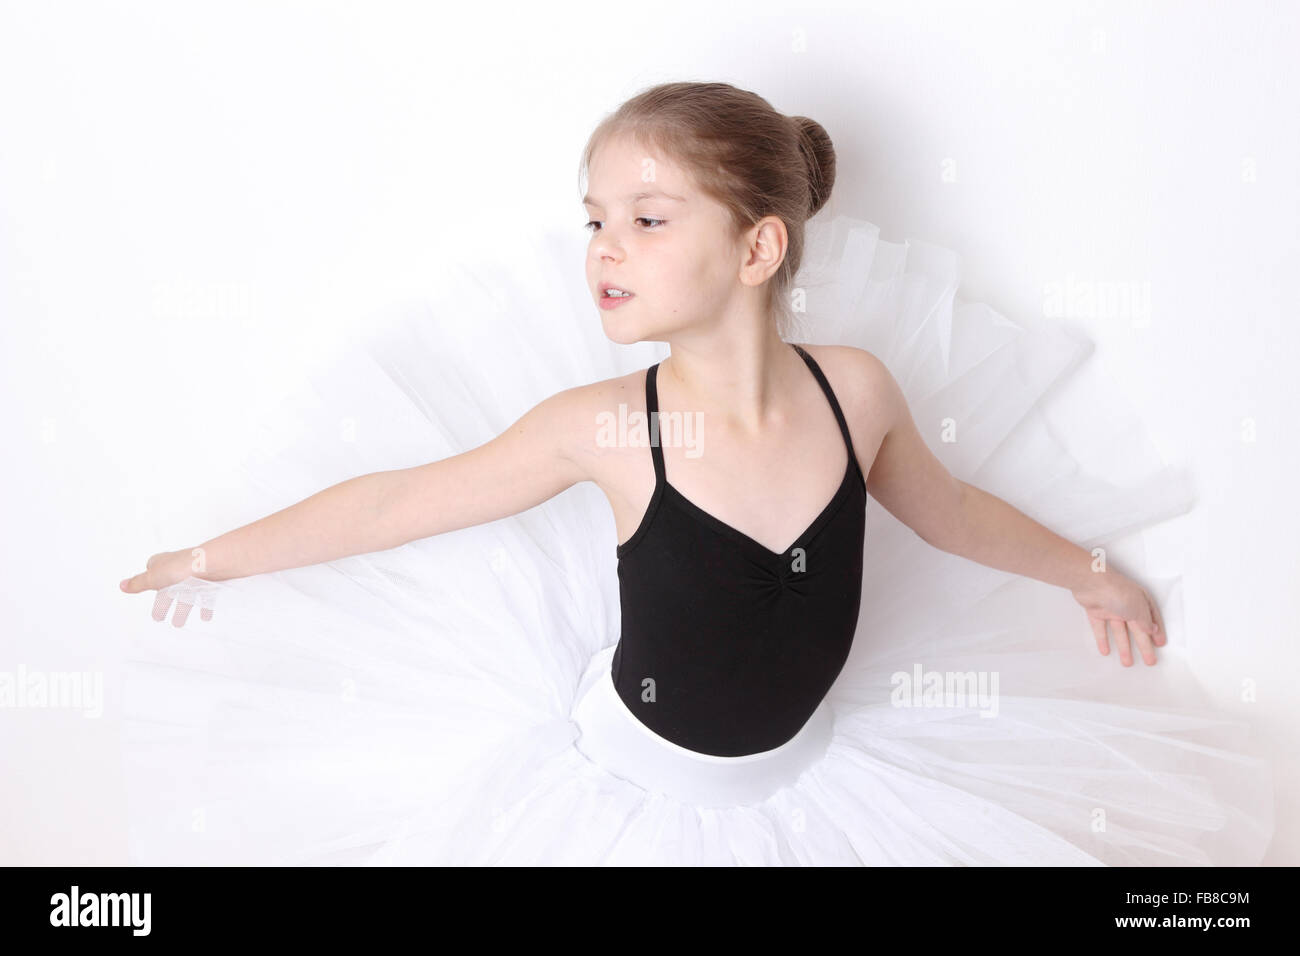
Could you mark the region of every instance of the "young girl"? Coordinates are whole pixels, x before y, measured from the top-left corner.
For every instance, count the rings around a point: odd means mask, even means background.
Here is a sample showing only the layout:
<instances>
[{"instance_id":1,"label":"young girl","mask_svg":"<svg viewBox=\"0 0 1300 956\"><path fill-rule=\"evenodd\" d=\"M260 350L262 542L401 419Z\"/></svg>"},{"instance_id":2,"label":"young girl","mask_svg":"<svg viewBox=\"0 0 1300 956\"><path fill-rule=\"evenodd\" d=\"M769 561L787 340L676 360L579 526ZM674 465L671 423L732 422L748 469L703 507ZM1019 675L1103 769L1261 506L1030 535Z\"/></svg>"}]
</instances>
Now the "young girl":
<instances>
[{"instance_id":1,"label":"young girl","mask_svg":"<svg viewBox=\"0 0 1300 956\"><path fill-rule=\"evenodd\" d=\"M1248 752L1244 725L1188 704L1194 682L1174 674L1158 604L1100 545L1187 508L1185 488L1167 475L1128 490L1085 479L1035 416L1044 392L1084 351L1059 333L1025 331L985 307L955 304L957 260L940 248L880 242L872 225L844 218L810 230L835 181L835 152L823 127L724 83L668 83L640 93L600 124L587 146L585 291L599 311L566 300L567 241L512 246L509 261L440 290L447 304L409 314L371 354L340 370L295 422L332 431L296 444L330 454L295 469L287 455L244 469L271 504L365 469L289 507L192 548L154 555L123 591L158 590L153 617L183 625L196 605L204 621L184 635L141 635L127 691L132 862L1023 864L1258 864L1273 830L1270 766ZM985 489L999 489L1086 546L1060 536ZM1088 621L1100 658L1071 643Z\"/></svg>"}]
</instances>

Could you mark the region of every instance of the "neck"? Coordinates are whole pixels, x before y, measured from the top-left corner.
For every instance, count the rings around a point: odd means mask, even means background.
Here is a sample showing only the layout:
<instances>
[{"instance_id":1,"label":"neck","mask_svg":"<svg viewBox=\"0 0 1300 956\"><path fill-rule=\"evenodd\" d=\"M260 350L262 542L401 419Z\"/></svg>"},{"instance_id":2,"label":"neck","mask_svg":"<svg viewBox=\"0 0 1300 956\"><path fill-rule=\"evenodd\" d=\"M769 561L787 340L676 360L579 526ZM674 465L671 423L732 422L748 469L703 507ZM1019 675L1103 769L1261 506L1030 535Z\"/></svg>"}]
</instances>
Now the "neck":
<instances>
[{"instance_id":1,"label":"neck","mask_svg":"<svg viewBox=\"0 0 1300 956\"><path fill-rule=\"evenodd\" d=\"M704 412L707 417L716 415L738 431L756 436L764 432L773 412L790 393L791 378L804 363L791 346L782 340L771 323L745 333L721 335L686 342L671 340L669 357L660 364L659 381L668 380L675 407Z\"/></svg>"}]
</instances>

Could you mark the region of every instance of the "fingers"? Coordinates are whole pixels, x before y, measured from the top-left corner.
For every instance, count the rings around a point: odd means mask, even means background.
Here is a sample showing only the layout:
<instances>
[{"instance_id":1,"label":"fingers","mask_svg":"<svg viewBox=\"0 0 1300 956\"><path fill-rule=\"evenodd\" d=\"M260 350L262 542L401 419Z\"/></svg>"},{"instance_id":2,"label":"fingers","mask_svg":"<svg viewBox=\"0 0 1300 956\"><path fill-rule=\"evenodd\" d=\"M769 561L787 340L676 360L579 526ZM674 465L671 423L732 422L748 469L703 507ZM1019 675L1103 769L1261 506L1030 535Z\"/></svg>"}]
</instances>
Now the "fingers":
<instances>
[{"instance_id":1,"label":"fingers","mask_svg":"<svg viewBox=\"0 0 1300 956\"><path fill-rule=\"evenodd\" d=\"M1152 621L1153 635L1154 643L1158 646L1164 646L1167 642L1167 634L1162 617L1156 604L1148 594L1147 598Z\"/></svg>"},{"instance_id":2,"label":"fingers","mask_svg":"<svg viewBox=\"0 0 1300 956\"><path fill-rule=\"evenodd\" d=\"M126 593L139 593L140 591L148 589L148 572L146 571L124 580L119 585L122 591Z\"/></svg>"},{"instance_id":3,"label":"fingers","mask_svg":"<svg viewBox=\"0 0 1300 956\"><path fill-rule=\"evenodd\" d=\"M149 557L146 562L146 570L132 577L123 580L119 585L120 589L126 593L134 593L155 588L157 585L151 582L151 573L155 564L167 556L168 552L160 552Z\"/></svg>"},{"instance_id":4,"label":"fingers","mask_svg":"<svg viewBox=\"0 0 1300 956\"><path fill-rule=\"evenodd\" d=\"M165 620L173 599L170 589L160 589L155 599L152 615L155 620L161 622ZM184 626L194 606L193 600L184 600L176 597L176 607L172 619L173 626L180 628ZM201 620L208 621L212 620L212 612L210 608L202 607L200 611Z\"/></svg>"},{"instance_id":5,"label":"fingers","mask_svg":"<svg viewBox=\"0 0 1300 956\"><path fill-rule=\"evenodd\" d=\"M172 602L172 595L165 589L160 589L156 595L152 613L153 620L160 621L165 619L167 611Z\"/></svg>"},{"instance_id":6,"label":"fingers","mask_svg":"<svg viewBox=\"0 0 1300 956\"><path fill-rule=\"evenodd\" d=\"M1104 619L1089 617L1089 620L1092 627L1099 652L1103 656L1109 656L1109 646L1106 629L1106 624Z\"/></svg>"},{"instance_id":7,"label":"fingers","mask_svg":"<svg viewBox=\"0 0 1300 956\"><path fill-rule=\"evenodd\" d=\"M1108 641L1112 641L1118 650L1122 666L1130 667L1134 664L1133 645L1135 642L1144 662L1147 666L1154 666L1157 662L1154 642L1147 630L1137 621L1126 621L1122 619L1100 619L1090 618L1099 651L1105 657L1109 652Z\"/></svg>"},{"instance_id":8,"label":"fingers","mask_svg":"<svg viewBox=\"0 0 1300 956\"><path fill-rule=\"evenodd\" d=\"M169 609L173 601L172 589L164 588L159 590L155 598L152 614L153 620L161 622L165 620ZM193 607L193 603L177 598L175 612L172 619L173 625L177 627L184 626Z\"/></svg>"},{"instance_id":9,"label":"fingers","mask_svg":"<svg viewBox=\"0 0 1300 956\"><path fill-rule=\"evenodd\" d=\"M1133 646L1135 642L1144 663L1150 667L1157 663L1156 648L1166 645L1167 637L1163 620L1154 601L1146 590L1137 587L1136 593L1129 593L1124 601L1112 601L1113 608L1094 608L1088 612L1099 654L1109 656L1109 645L1112 641L1118 650L1122 666L1131 667L1134 661ZM1124 613L1125 617L1110 616L1117 612Z\"/></svg>"},{"instance_id":10,"label":"fingers","mask_svg":"<svg viewBox=\"0 0 1300 956\"><path fill-rule=\"evenodd\" d=\"M1133 658L1128 629L1126 622L1121 620L1107 620L1106 625L1111 631L1113 639L1118 649L1122 665L1126 667L1132 666Z\"/></svg>"},{"instance_id":11,"label":"fingers","mask_svg":"<svg viewBox=\"0 0 1300 956\"><path fill-rule=\"evenodd\" d=\"M1154 666L1157 661L1151 635L1142 627L1138 621L1128 621L1127 628L1130 636L1137 643L1142 659L1147 666Z\"/></svg>"},{"instance_id":12,"label":"fingers","mask_svg":"<svg viewBox=\"0 0 1300 956\"><path fill-rule=\"evenodd\" d=\"M152 616L155 621L161 622L165 620L174 599L177 604L171 621L175 627L183 627L187 622L190 614L196 605L199 607L201 621L209 621L213 620L212 596L186 589L173 586L158 589L153 605Z\"/></svg>"}]
</instances>

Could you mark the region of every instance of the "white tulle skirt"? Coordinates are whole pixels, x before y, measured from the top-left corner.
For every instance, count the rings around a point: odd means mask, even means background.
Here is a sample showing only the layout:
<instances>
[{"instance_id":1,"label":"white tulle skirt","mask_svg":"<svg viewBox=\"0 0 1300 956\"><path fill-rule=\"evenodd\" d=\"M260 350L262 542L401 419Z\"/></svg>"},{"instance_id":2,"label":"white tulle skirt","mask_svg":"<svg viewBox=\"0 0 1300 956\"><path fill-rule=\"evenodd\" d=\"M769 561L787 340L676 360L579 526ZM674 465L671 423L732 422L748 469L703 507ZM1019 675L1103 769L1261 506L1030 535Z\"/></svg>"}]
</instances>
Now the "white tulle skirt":
<instances>
[{"instance_id":1,"label":"white tulle skirt","mask_svg":"<svg viewBox=\"0 0 1300 956\"><path fill-rule=\"evenodd\" d=\"M1210 709L1179 653L1176 628L1154 668L1098 656L1084 613L1065 591L936 551L869 500L862 605L853 652L830 694L797 737L774 751L737 758L706 757L669 743L639 724L613 692L608 671L620 622L613 518L600 491L584 483L525 513L374 554L226 583L187 581L169 591L215 613L178 630L142 615L128 667L124 703L131 861L136 864L844 864L1251 865L1260 862L1273 832L1273 774L1244 721ZM425 296L384 313L381 334L286 406L234 477L208 493L237 496L251 521L355 474L427 463L485 443L554 391L648 367L668 354L659 342L620 347L604 338L583 279L584 234L541 237L503 268L462 260ZM954 474L999 496L1080 545L1099 547L1189 509L1190 482L1167 468L1118 484L1084 474L1040 413L1047 390L1075 368L1090 346L1054 329L1026 329L980 304L958 303L959 258L933 245L883 242L872 224L844 217L810 225L799 342L867 347L892 369L919 423L954 420L960 440L931 445ZM1163 606L1176 599L1178 579L1155 580L1127 567ZM1110 424L1081 419L1072 426L1096 430Z\"/></svg>"}]
</instances>

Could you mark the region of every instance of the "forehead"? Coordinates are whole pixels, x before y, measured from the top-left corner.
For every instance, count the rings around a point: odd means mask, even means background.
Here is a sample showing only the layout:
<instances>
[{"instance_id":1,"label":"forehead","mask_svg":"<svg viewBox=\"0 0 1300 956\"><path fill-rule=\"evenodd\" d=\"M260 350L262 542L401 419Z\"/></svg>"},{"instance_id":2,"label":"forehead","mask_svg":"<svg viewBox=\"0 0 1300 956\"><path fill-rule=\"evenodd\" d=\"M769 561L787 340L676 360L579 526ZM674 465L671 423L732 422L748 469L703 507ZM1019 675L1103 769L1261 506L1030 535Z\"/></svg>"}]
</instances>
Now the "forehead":
<instances>
[{"instance_id":1,"label":"forehead","mask_svg":"<svg viewBox=\"0 0 1300 956\"><path fill-rule=\"evenodd\" d=\"M588 172L589 189L582 202L589 205L601 205L613 202L633 203L650 197L685 203L691 198L690 180L676 164L652 148L635 142L630 137L615 137L602 144L593 154Z\"/></svg>"}]
</instances>

